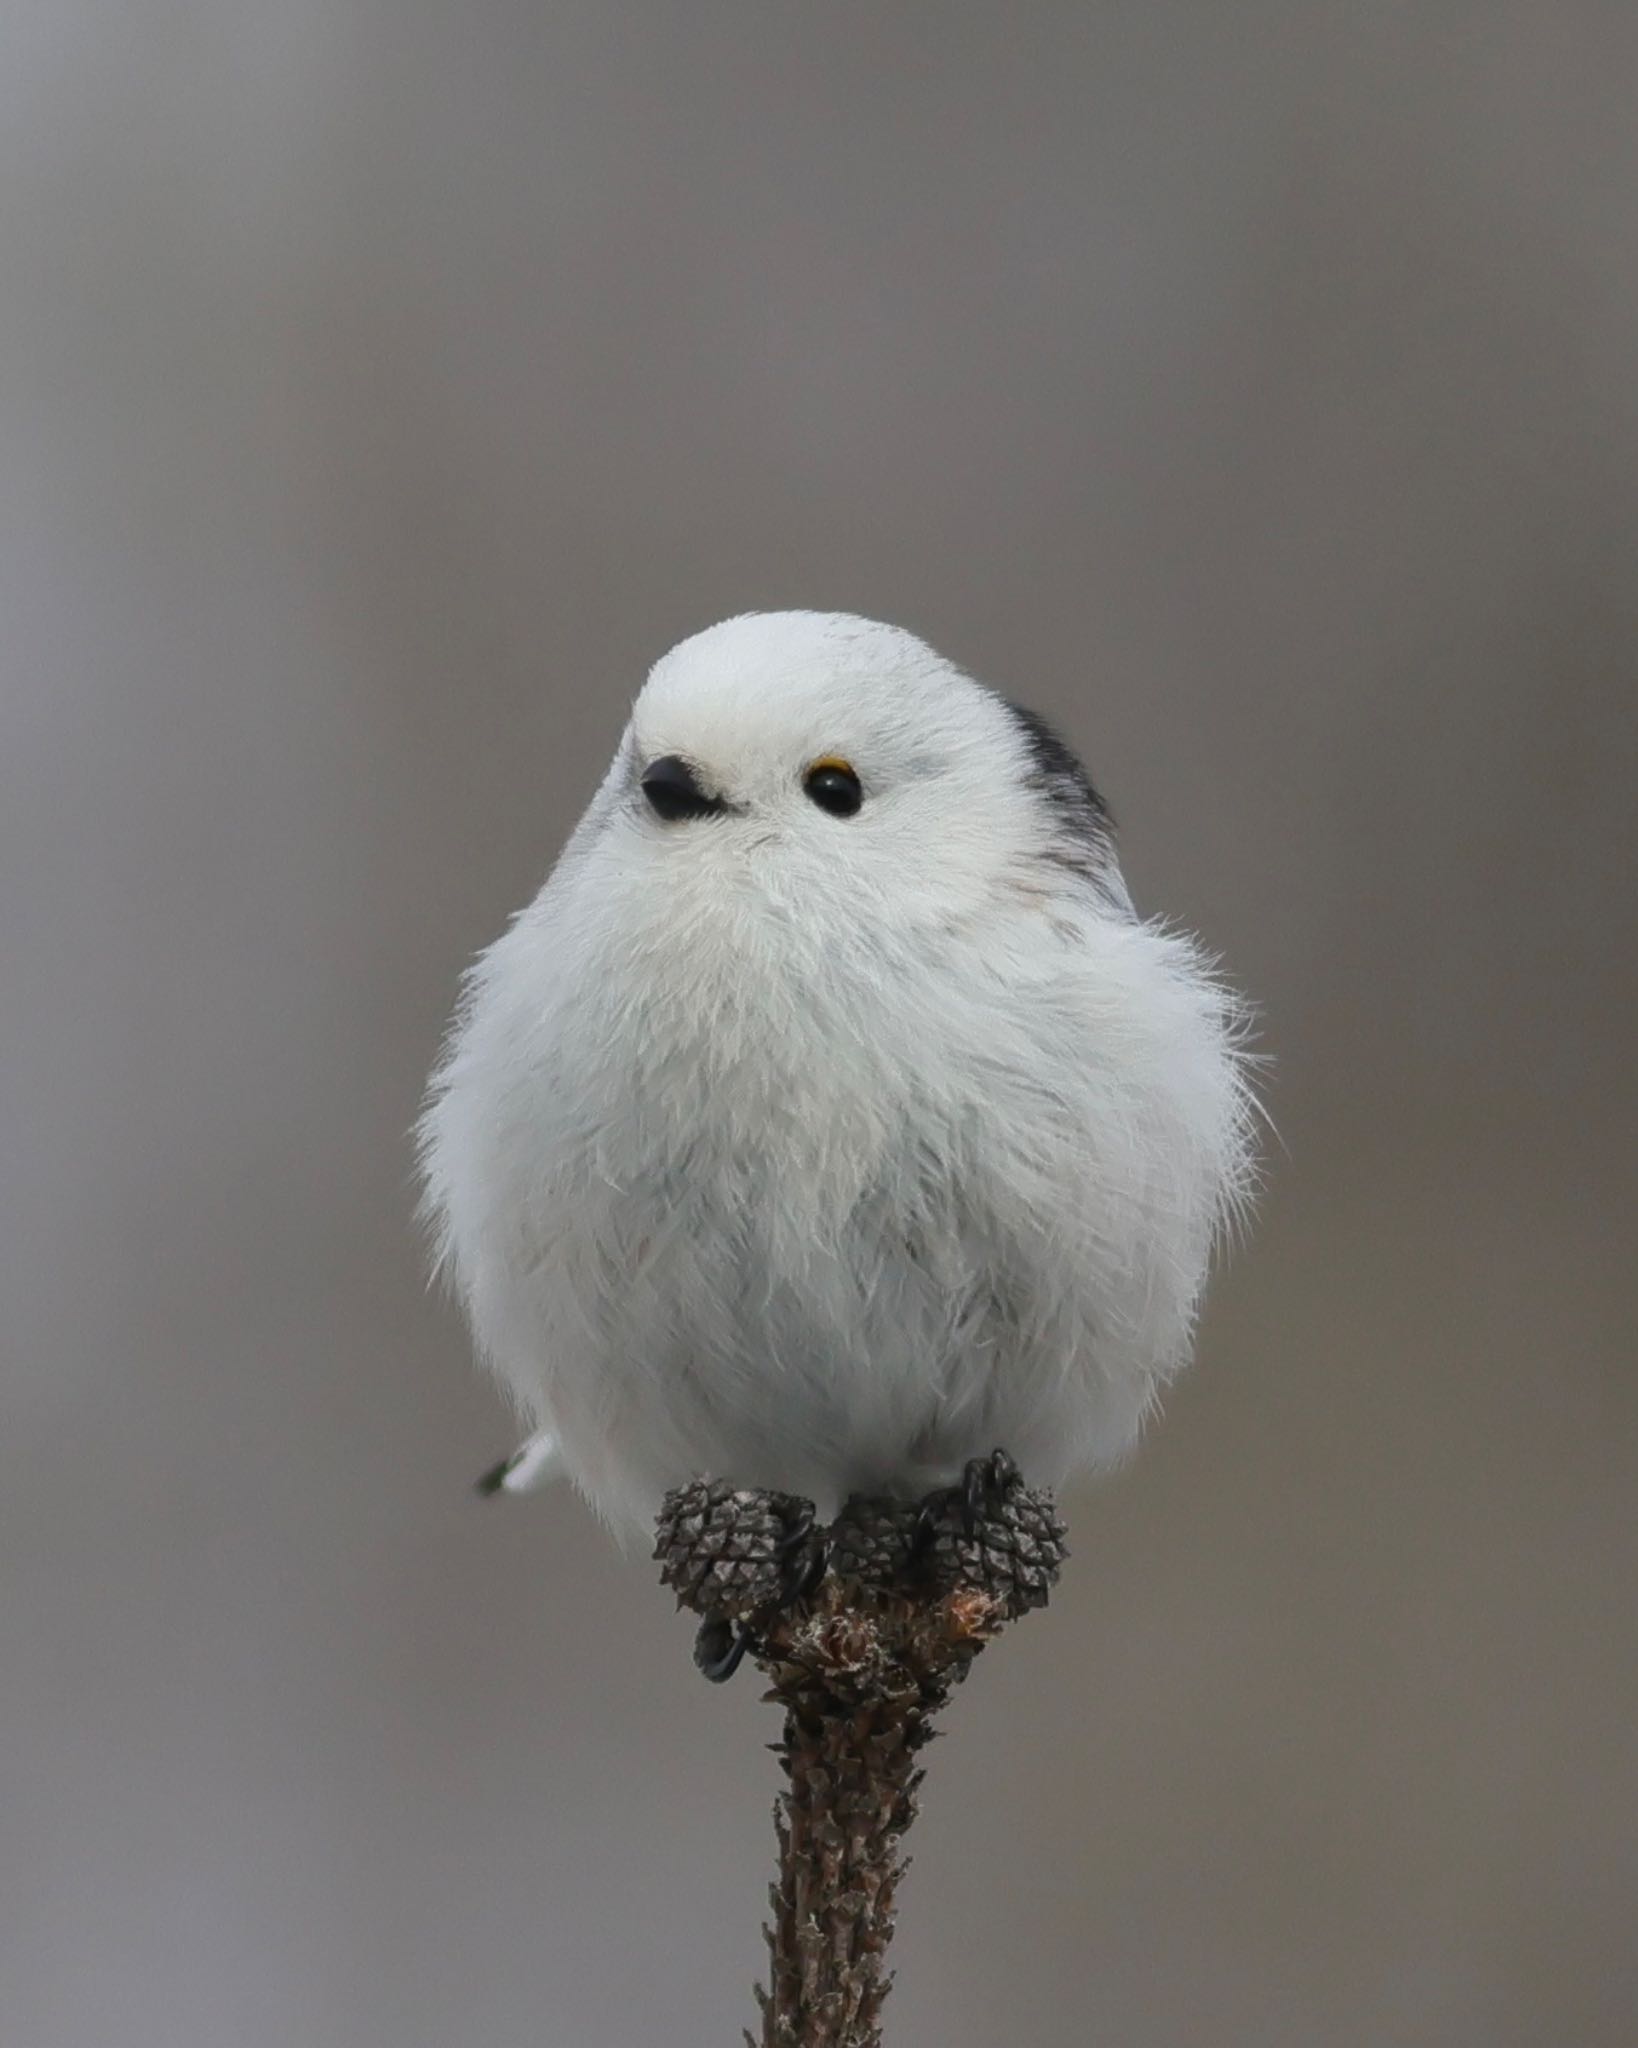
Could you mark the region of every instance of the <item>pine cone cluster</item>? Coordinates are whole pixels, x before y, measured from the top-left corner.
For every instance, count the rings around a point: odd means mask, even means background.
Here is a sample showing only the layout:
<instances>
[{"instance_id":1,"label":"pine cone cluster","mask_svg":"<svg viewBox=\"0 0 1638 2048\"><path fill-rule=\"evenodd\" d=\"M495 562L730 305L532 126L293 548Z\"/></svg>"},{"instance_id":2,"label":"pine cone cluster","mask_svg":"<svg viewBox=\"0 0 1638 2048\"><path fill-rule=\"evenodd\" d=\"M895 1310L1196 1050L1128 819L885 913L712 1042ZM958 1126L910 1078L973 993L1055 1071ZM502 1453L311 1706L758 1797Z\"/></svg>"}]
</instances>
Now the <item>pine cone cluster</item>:
<instances>
[{"instance_id":1,"label":"pine cone cluster","mask_svg":"<svg viewBox=\"0 0 1638 2048\"><path fill-rule=\"evenodd\" d=\"M967 1587L990 1595L1009 1621L1045 1604L1067 1554L1066 1530L1050 1494L1030 1490L1015 1476L988 1490L970 1517L963 1488L953 1488L924 1527L925 1509L913 1503L864 1496L850 1499L828 1533L829 1574L883 1591L911 1594L918 1584L942 1592ZM812 1516L811 1505L791 1495L732 1487L725 1481L696 1480L667 1496L654 1554L664 1583L675 1592L681 1605L703 1616L740 1620L789 1601L791 1548Z\"/></svg>"},{"instance_id":2,"label":"pine cone cluster","mask_svg":"<svg viewBox=\"0 0 1638 2048\"><path fill-rule=\"evenodd\" d=\"M676 1593L680 1605L705 1616L742 1619L780 1599L784 1584L784 1544L808 1505L787 1495L734 1488L722 1481L697 1480L668 1494L661 1517L654 1554L663 1583Z\"/></svg>"},{"instance_id":3,"label":"pine cone cluster","mask_svg":"<svg viewBox=\"0 0 1638 2048\"><path fill-rule=\"evenodd\" d=\"M1034 1491L1015 1481L989 1500L969 1530L962 1500L955 1494L939 1513L922 1564L930 1579L941 1588L971 1587L984 1591L1000 1602L1008 1620L1045 1605L1067 1555L1067 1530L1049 1493Z\"/></svg>"}]
</instances>

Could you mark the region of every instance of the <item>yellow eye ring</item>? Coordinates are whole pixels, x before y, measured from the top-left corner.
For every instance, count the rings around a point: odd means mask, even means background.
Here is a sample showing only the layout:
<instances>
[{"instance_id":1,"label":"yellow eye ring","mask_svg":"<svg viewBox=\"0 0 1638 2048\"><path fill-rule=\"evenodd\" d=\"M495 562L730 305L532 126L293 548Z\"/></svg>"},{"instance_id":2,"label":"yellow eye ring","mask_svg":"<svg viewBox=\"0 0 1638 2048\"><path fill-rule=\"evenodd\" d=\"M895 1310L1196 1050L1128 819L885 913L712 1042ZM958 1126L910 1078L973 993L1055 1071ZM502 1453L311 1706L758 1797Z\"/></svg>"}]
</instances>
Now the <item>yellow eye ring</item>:
<instances>
[{"instance_id":1,"label":"yellow eye ring","mask_svg":"<svg viewBox=\"0 0 1638 2048\"><path fill-rule=\"evenodd\" d=\"M834 771L846 776L854 776L856 772L850 762L843 757L836 755L827 755L818 758L810 764L806 771L806 777L810 778L826 771Z\"/></svg>"}]
</instances>

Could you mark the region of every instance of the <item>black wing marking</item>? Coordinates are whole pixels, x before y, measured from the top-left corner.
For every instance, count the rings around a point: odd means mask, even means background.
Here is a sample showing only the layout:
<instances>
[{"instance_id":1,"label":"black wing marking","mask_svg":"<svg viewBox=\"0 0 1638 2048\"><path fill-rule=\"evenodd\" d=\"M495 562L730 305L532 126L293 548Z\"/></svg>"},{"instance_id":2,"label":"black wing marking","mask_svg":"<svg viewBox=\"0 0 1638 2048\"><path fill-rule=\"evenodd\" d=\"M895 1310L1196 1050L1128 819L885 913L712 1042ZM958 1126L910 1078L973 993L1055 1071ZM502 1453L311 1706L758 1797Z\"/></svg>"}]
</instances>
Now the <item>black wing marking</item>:
<instances>
[{"instance_id":1,"label":"black wing marking","mask_svg":"<svg viewBox=\"0 0 1638 2048\"><path fill-rule=\"evenodd\" d=\"M1114 819L1082 760L1044 717L1012 699L1001 700L1026 743L1029 765L1025 781L1042 799L1052 826L1051 839L1042 856L1079 877L1114 902L1125 896L1116 865Z\"/></svg>"}]
</instances>

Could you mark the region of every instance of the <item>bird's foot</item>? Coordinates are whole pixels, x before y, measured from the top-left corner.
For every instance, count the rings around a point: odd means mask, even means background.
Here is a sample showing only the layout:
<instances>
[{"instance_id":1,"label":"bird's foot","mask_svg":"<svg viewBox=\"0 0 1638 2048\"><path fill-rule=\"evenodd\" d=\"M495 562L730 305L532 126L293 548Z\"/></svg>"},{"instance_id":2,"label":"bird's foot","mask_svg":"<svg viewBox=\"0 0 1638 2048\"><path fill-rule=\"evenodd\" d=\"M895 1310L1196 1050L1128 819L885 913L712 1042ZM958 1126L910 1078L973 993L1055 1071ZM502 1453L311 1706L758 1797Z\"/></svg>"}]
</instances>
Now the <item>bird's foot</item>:
<instances>
[{"instance_id":1,"label":"bird's foot","mask_svg":"<svg viewBox=\"0 0 1638 2048\"><path fill-rule=\"evenodd\" d=\"M938 1488L918 1502L858 1495L848 1501L832 1530L832 1567L839 1578L853 1579L887 1593L965 1586L995 1592L992 1552L1005 1551L1021 1523L1039 1529L1053 1513L1048 1497L1029 1491L1011 1455L999 1449L988 1456L968 1461L957 1483ZM1012 1589L1003 1588L1001 1596L1012 1606Z\"/></svg>"},{"instance_id":2,"label":"bird's foot","mask_svg":"<svg viewBox=\"0 0 1638 2048\"><path fill-rule=\"evenodd\" d=\"M920 1558L928 1552L954 1512L958 1516L966 1538L975 1539L984 1521L1000 1515L1013 1491L1022 1487L1022 1476L1013 1458L999 1447L987 1457L968 1460L959 1483L933 1491L918 1504L912 1555Z\"/></svg>"},{"instance_id":3,"label":"bird's foot","mask_svg":"<svg viewBox=\"0 0 1638 2048\"><path fill-rule=\"evenodd\" d=\"M771 1622L811 1596L826 1573L829 1550L828 1533L819 1527L813 1503L798 1497L701 1480L673 1491L662 1506L655 1553L663 1582L676 1593L679 1603L704 1617L696 1640L695 1659L704 1676L719 1684L731 1677L748 1652L759 1647Z\"/></svg>"},{"instance_id":4,"label":"bird's foot","mask_svg":"<svg viewBox=\"0 0 1638 2048\"><path fill-rule=\"evenodd\" d=\"M1013 1619L1045 1603L1065 1556L1064 1529L1050 1494L1029 1489L1011 1457L1001 1450L968 1463L959 1481L916 1502L855 1497L829 1529L819 1525L813 1503L798 1497L701 1480L671 1492L662 1507L655 1552L663 1580L700 1619L695 1660L706 1678L724 1683L749 1654L763 1655L831 1578L913 1603L957 1592L980 1592L1002 1618Z\"/></svg>"},{"instance_id":5,"label":"bird's foot","mask_svg":"<svg viewBox=\"0 0 1638 2048\"><path fill-rule=\"evenodd\" d=\"M1013 1459L1000 1448L988 1457L969 1461L958 1484L938 1490L919 1504L911 1539L910 1568L944 1588L974 1588L996 1599L1010 1619L1045 1604L1067 1554L1065 1529L1050 1493L1029 1489Z\"/></svg>"},{"instance_id":6,"label":"bird's foot","mask_svg":"<svg viewBox=\"0 0 1638 2048\"><path fill-rule=\"evenodd\" d=\"M708 1681L719 1684L726 1682L734 1676L755 1639L754 1632L747 1623L734 1621L725 1616L707 1616L700 1623L696 1634L694 1657L697 1668Z\"/></svg>"}]
</instances>

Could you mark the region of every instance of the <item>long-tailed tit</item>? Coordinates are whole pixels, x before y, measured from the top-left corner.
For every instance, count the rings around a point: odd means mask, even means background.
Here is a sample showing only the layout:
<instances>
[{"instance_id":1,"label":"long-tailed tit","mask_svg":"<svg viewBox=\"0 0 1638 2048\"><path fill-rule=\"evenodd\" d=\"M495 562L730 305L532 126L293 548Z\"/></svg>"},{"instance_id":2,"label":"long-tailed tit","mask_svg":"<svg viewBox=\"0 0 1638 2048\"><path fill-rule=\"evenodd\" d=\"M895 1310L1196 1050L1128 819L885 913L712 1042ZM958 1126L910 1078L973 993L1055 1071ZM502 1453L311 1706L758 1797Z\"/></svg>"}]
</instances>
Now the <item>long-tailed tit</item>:
<instances>
[{"instance_id":1,"label":"long-tailed tit","mask_svg":"<svg viewBox=\"0 0 1638 2048\"><path fill-rule=\"evenodd\" d=\"M541 892L472 968L420 1128L427 1205L480 1347L538 1434L488 1483L516 1491L559 1465L613 1524L649 1524L666 1490L699 1474L812 1498L827 1515L853 1492L919 1497L1000 1444L1042 1485L1122 1457L1187 1353L1212 1247L1251 1184L1251 1112L1238 1005L1190 939L1133 912L1105 807L1077 756L1038 718L970 678L907 632L850 616L795 612L737 617L683 642L652 670L602 785Z\"/></svg>"}]
</instances>

